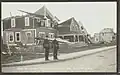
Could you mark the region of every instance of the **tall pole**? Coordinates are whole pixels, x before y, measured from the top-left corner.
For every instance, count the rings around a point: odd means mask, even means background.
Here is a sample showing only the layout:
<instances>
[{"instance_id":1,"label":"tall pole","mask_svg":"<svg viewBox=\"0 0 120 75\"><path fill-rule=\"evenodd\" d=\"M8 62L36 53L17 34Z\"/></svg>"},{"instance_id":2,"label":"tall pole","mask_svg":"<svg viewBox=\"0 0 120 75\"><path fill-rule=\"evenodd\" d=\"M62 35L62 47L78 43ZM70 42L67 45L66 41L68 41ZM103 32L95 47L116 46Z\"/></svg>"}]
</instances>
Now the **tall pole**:
<instances>
[{"instance_id":1,"label":"tall pole","mask_svg":"<svg viewBox=\"0 0 120 75\"><path fill-rule=\"evenodd\" d=\"M10 11L10 15L12 18L12 13Z\"/></svg>"},{"instance_id":2,"label":"tall pole","mask_svg":"<svg viewBox=\"0 0 120 75\"><path fill-rule=\"evenodd\" d=\"M11 51L7 40L8 52L11 57Z\"/></svg>"}]
</instances>

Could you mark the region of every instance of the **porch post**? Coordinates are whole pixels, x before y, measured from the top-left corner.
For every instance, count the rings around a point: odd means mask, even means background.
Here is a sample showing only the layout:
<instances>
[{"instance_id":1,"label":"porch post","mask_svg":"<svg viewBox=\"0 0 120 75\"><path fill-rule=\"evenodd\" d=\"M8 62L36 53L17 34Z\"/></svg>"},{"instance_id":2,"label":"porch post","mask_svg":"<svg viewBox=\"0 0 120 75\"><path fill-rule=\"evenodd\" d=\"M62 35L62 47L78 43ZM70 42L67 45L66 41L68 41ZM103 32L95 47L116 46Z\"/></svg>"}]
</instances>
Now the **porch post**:
<instances>
[{"instance_id":1,"label":"porch post","mask_svg":"<svg viewBox=\"0 0 120 75\"><path fill-rule=\"evenodd\" d=\"M64 39L64 36L61 37Z\"/></svg>"},{"instance_id":2,"label":"porch post","mask_svg":"<svg viewBox=\"0 0 120 75\"><path fill-rule=\"evenodd\" d=\"M74 38L74 43L76 38L75 37L75 34L73 40Z\"/></svg>"},{"instance_id":3,"label":"porch post","mask_svg":"<svg viewBox=\"0 0 120 75\"><path fill-rule=\"evenodd\" d=\"M85 43L85 35L83 35L83 39Z\"/></svg>"},{"instance_id":4,"label":"porch post","mask_svg":"<svg viewBox=\"0 0 120 75\"><path fill-rule=\"evenodd\" d=\"M79 34L77 37L78 37L78 42L80 42L79 38Z\"/></svg>"}]
</instances>

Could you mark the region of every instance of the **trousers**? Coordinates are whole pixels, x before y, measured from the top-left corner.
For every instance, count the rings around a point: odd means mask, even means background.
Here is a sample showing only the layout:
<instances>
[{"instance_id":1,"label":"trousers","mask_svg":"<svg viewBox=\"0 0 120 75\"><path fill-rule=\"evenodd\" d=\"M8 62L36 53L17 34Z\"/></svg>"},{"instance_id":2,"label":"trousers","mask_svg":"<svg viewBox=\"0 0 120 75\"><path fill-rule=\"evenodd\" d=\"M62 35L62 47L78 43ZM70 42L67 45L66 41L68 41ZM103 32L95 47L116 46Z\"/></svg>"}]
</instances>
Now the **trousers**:
<instances>
[{"instance_id":1,"label":"trousers","mask_svg":"<svg viewBox=\"0 0 120 75\"><path fill-rule=\"evenodd\" d=\"M58 59L57 56L58 52L57 54L57 49L54 49L53 55L54 59Z\"/></svg>"},{"instance_id":2,"label":"trousers","mask_svg":"<svg viewBox=\"0 0 120 75\"><path fill-rule=\"evenodd\" d=\"M47 48L45 48L45 60L49 60L48 56L49 58L49 49Z\"/></svg>"}]
</instances>

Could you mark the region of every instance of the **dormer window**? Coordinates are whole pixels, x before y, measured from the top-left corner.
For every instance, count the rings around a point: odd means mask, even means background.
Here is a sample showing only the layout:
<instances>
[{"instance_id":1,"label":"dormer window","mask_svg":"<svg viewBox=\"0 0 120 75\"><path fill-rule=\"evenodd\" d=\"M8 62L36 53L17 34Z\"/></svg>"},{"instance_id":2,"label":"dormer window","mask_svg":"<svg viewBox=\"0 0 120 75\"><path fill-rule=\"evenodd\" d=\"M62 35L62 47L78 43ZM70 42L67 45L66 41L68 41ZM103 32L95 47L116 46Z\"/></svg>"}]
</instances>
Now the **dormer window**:
<instances>
[{"instance_id":1,"label":"dormer window","mask_svg":"<svg viewBox=\"0 0 120 75\"><path fill-rule=\"evenodd\" d=\"M48 22L48 27L51 27L51 22L49 18L47 22Z\"/></svg>"},{"instance_id":2,"label":"dormer window","mask_svg":"<svg viewBox=\"0 0 120 75\"><path fill-rule=\"evenodd\" d=\"M25 26L29 26L29 17L25 17Z\"/></svg>"},{"instance_id":3,"label":"dormer window","mask_svg":"<svg viewBox=\"0 0 120 75\"><path fill-rule=\"evenodd\" d=\"M50 20L51 19L47 19L46 21L45 19L45 23L46 27L51 27Z\"/></svg>"},{"instance_id":4,"label":"dormer window","mask_svg":"<svg viewBox=\"0 0 120 75\"><path fill-rule=\"evenodd\" d=\"M11 27L15 27L15 18L12 18L11 21Z\"/></svg>"},{"instance_id":5,"label":"dormer window","mask_svg":"<svg viewBox=\"0 0 120 75\"><path fill-rule=\"evenodd\" d=\"M45 25L45 24L44 20L41 20L41 26L44 27Z\"/></svg>"}]
</instances>

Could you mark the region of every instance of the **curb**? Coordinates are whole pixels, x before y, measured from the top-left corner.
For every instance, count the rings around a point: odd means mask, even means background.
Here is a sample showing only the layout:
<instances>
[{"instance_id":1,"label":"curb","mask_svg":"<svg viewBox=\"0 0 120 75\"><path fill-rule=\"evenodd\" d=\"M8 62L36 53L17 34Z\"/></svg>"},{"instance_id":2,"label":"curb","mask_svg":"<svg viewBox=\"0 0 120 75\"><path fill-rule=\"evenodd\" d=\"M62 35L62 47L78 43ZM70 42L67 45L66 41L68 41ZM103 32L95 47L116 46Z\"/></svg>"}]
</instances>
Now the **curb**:
<instances>
[{"instance_id":1,"label":"curb","mask_svg":"<svg viewBox=\"0 0 120 75\"><path fill-rule=\"evenodd\" d=\"M107 49L99 51L94 52L81 55L76 56L69 58L56 60L52 60L39 62L28 63L24 63L14 64L3 64L0 66L5 67L19 66L31 65L42 64L52 63L57 62L61 62L65 61L79 58L90 55L98 53L104 51L108 51L109 49L115 48L117 46L113 46L112 48L111 47ZM89 51L90 51L90 50L89 49ZM83 52L84 52L84 51L83 50Z\"/></svg>"}]
</instances>

